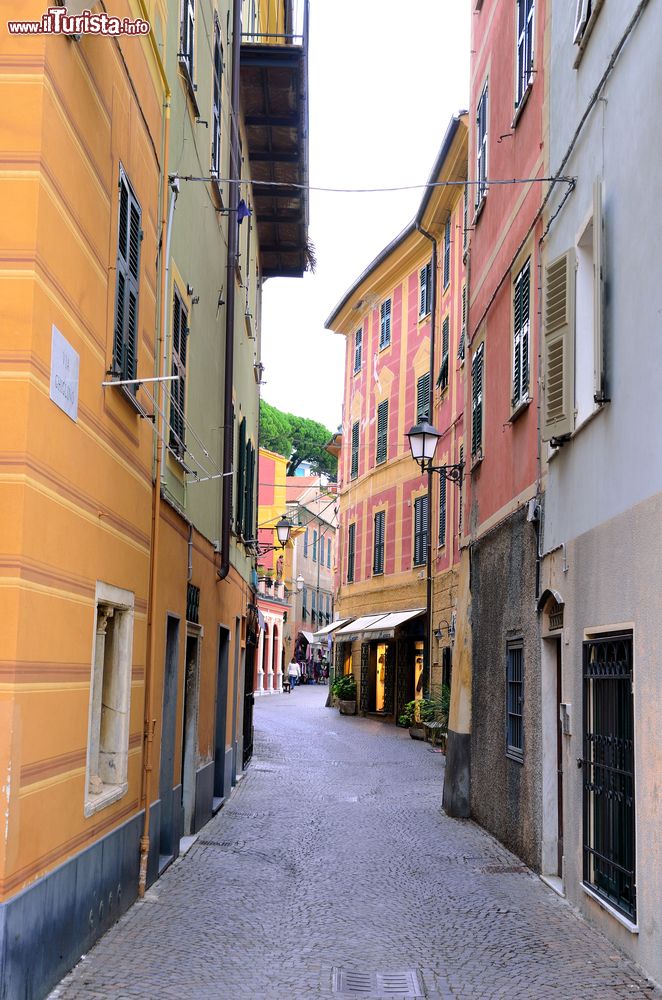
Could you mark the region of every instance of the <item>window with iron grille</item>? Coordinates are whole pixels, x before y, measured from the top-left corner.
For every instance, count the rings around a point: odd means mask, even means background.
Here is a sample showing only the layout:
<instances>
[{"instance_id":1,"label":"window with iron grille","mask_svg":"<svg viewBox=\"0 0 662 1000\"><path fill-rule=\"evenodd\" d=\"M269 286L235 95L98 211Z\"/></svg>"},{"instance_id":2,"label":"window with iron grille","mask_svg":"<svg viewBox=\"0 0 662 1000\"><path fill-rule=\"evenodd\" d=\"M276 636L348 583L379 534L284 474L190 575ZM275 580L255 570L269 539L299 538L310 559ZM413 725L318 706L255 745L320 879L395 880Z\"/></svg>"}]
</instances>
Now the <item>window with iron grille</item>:
<instances>
[{"instance_id":1,"label":"window with iron grille","mask_svg":"<svg viewBox=\"0 0 662 1000\"><path fill-rule=\"evenodd\" d=\"M530 324L530 259L526 263L517 276L514 286L513 301L514 330L513 351L513 392L511 401L513 409L528 399L529 379L529 346Z\"/></svg>"},{"instance_id":2,"label":"window with iron grille","mask_svg":"<svg viewBox=\"0 0 662 1000\"><path fill-rule=\"evenodd\" d=\"M317 530L313 531L312 554L312 561L315 562L317 561Z\"/></svg>"},{"instance_id":3,"label":"window with iron grille","mask_svg":"<svg viewBox=\"0 0 662 1000\"><path fill-rule=\"evenodd\" d=\"M416 411L416 418L418 424L423 420L429 420L430 402L429 398L430 392L430 373L428 372L421 376L417 382Z\"/></svg>"},{"instance_id":4,"label":"window with iron grille","mask_svg":"<svg viewBox=\"0 0 662 1000\"><path fill-rule=\"evenodd\" d=\"M583 645L583 879L586 884L628 918L636 922L635 807L633 687L633 639L631 631L589 638Z\"/></svg>"},{"instance_id":5,"label":"window with iron grille","mask_svg":"<svg viewBox=\"0 0 662 1000\"><path fill-rule=\"evenodd\" d=\"M384 573L384 548L385 526L385 511L378 511L374 517L374 532L373 555L373 575Z\"/></svg>"},{"instance_id":6,"label":"window with iron grille","mask_svg":"<svg viewBox=\"0 0 662 1000\"><path fill-rule=\"evenodd\" d=\"M427 263L420 271L420 289L419 312L419 317L423 317L429 313L431 309L432 275L431 263Z\"/></svg>"},{"instance_id":7,"label":"window with iron grille","mask_svg":"<svg viewBox=\"0 0 662 1000\"><path fill-rule=\"evenodd\" d=\"M194 35L195 13L195 0L183 0L182 7L181 36L181 47L179 55L180 62L184 65L191 81L194 79Z\"/></svg>"},{"instance_id":8,"label":"window with iron grille","mask_svg":"<svg viewBox=\"0 0 662 1000\"><path fill-rule=\"evenodd\" d=\"M359 460L359 423L358 421L353 424L352 429L351 459L350 478L352 479L357 478L358 474Z\"/></svg>"},{"instance_id":9,"label":"window with iron grille","mask_svg":"<svg viewBox=\"0 0 662 1000\"><path fill-rule=\"evenodd\" d=\"M361 370L362 360L362 327L355 332L354 353L354 365L353 370L355 374Z\"/></svg>"},{"instance_id":10,"label":"window with iron grille","mask_svg":"<svg viewBox=\"0 0 662 1000\"><path fill-rule=\"evenodd\" d=\"M384 400L378 405L377 412L377 434L376 457L376 463L381 463L385 461L387 456L388 418L388 411L389 405L388 400Z\"/></svg>"},{"instance_id":11,"label":"window with iron grille","mask_svg":"<svg viewBox=\"0 0 662 1000\"><path fill-rule=\"evenodd\" d=\"M439 520L439 540L438 544L440 548L445 545L446 537L447 507L446 497L447 487L447 480L441 475L440 480Z\"/></svg>"},{"instance_id":12,"label":"window with iron grille","mask_svg":"<svg viewBox=\"0 0 662 1000\"><path fill-rule=\"evenodd\" d=\"M535 4L534 0L517 0L517 82L515 106L519 105L532 80L534 51L534 12Z\"/></svg>"},{"instance_id":13,"label":"window with iron grille","mask_svg":"<svg viewBox=\"0 0 662 1000\"><path fill-rule=\"evenodd\" d=\"M221 91L223 60L220 25L217 17L215 17L214 30L213 90L212 134L211 169L212 175L218 180L221 170Z\"/></svg>"},{"instance_id":14,"label":"window with iron grille","mask_svg":"<svg viewBox=\"0 0 662 1000\"><path fill-rule=\"evenodd\" d=\"M475 354L472 363L472 435L471 448L472 456L477 456L481 454L482 450L483 408L483 385L484 363L484 345L480 344Z\"/></svg>"},{"instance_id":15,"label":"window with iron grille","mask_svg":"<svg viewBox=\"0 0 662 1000\"><path fill-rule=\"evenodd\" d=\"M379 346L380 350L389 345L391 340L391 300L389 298L381 304L380 315L380 335Z\"/></svg>"},{"instance_id":16,"label":"window with iron grille","mask_svg":"<svg viewBox=\"0 0 662 1000\"><path fill-rule=\"evenodd\" d=\"M462 535L463 515L463 489L462 484L460 484L458 498L458 535ZM464 447L461 445L459 453L459 464L462 465L464 460Z\"/></svg>"},{"instance_id":17,"label":"window with iron grille","mask_svg":"<svg viewBox=\"0 0 662 1000\"><path fill-rule=\"evenodd\" d=\"M462 289L462 322L458 348L457 357L460 362L464 362L465 354L466 333L467 313L467 289L465 284Z\"/></svg>"},{"instance_id":18,"label":"window with iron grille","mask_svg":"<svg viewBox=\"0 0 662 1000\"><path fill-rule=\"evenodd\" d=\"M169 422L170 432L170 446L181 458L185 451L185 406L187 346L188 334L187 313L177 288L175 286L173 304L172 341L171 362L171 375L177 378L170 383L170 418Z\"/></svg>"},{"instance_id":19,"label":"window with iron grille","mask_svg":"<svg viewBox=\"0 0 662 1000\"><path fill-rule=\"evenodd\" d=\"M442 392L448 387L449 381L449 317L446 316L442 325L442 352L441 363L436 385Z\"/></svg>"},{"instance_id":20,"label":"window with iron grille","mask_svg":"<svg viewBox=\"0 0 662 1000\"><path fill-rule=\"evenodd\" d=\"M347 563L347 582L349 583L354 581L355 560L355 540L356 526L354 523L349 525L348 532Z\"/></svg>"},{"instance_id":21,"label":"window with iron grille","mask_svg":"<svg viewBox=\"0 0 662 1000\"><path fill-rule=\"evenodd\" d=\"M126 380L135 379L137 369L138 323L140 247L142 238L141 221L141 210L124 171L120 167L118 211L118 249L116 263L116 295L112 369L114 375Z\"/></svg>"},{"instance_id":22,"label":"window with iron grille","mask_svg":"<svg viewBox=\"0 0 662 1000\"><path fill-rule=\"evenodd\" d=\"M451 221L450 218L445 222L444 232L443 265L443 282L444 288L447 288L450 281L450 266L451 234Z\"/></svg>"},{"instance_id":23,"label":"window with iron grille","mask_svg":"<svg viewBox=\"0 0 662 1000\"><path fill-rule=\"evenodd\" d=\"M477 117L476 121L477 127L476 158L476 191L475 204L477 208L487 193L487 153L488 131L488 86L486 82L477 106Z\"/></svg>"},{"instance_id":24,"label":"window with iron grille","mask_svg":"<svg viewBox=\"0 0 662 1000\"><path fill-rule=\"evenodd\" d=\"M415 566L424 564L427 559L428 531L428 498L426 494L417 498L414 503L414 554L413 563Z\"/></svg>"},{"instance_id":25,"label":"window with iron grille","mask_svg":"<svg viewBox=\"0 0 662 1000\"><path fill-rule=\"evenodd\" d=\"M506 751L507 755L519 760L523 759L524 740L522 712L523 708L523 648L521 641L516 643L510 643L507 648L506 718Z\"/></svg>"}]
</instances>

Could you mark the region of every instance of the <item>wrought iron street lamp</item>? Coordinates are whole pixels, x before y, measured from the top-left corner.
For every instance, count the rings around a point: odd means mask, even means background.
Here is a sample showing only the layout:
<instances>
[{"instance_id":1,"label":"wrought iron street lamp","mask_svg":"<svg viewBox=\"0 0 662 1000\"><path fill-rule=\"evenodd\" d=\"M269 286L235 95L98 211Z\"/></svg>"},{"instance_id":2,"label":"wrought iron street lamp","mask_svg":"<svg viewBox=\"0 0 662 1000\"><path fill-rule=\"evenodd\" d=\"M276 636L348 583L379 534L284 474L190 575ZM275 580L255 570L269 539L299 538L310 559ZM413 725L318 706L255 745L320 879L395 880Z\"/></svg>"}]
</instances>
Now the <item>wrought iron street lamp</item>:
<instances>
[{"instance_id":1,"label":"wrought iron street lamp","mask_svg":"<svg viewBox=\"0 0 662 1000\"><path fill-rule=\"evenodd\" d=\"M292 526L292 524L284 514L276 525L276 531L280 547L284 549L289 540Z\"/></svg>"}]
</instances>

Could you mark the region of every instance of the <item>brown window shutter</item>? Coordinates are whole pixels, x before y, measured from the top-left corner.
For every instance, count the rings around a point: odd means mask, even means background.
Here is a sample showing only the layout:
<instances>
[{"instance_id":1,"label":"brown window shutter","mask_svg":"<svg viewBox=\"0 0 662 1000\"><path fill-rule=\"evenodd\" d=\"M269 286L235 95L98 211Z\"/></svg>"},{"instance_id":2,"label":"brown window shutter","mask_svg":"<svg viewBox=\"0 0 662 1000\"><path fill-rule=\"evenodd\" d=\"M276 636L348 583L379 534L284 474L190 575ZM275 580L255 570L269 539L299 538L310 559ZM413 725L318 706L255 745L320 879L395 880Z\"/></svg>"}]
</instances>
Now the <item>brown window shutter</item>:
<instances>
[{"instance_id":1,"label":"brown window shutter","mask_svg":"<svg viewBox=\"0 0 662 1000\"><path fill-rule=\"evenodd\" d=\"M544 441L571 434L574 428L574 338L575 316L575 250L569 250L545 267L544 296L543 363L545 393L542 435Z\"/></svg>"}]
</instances>

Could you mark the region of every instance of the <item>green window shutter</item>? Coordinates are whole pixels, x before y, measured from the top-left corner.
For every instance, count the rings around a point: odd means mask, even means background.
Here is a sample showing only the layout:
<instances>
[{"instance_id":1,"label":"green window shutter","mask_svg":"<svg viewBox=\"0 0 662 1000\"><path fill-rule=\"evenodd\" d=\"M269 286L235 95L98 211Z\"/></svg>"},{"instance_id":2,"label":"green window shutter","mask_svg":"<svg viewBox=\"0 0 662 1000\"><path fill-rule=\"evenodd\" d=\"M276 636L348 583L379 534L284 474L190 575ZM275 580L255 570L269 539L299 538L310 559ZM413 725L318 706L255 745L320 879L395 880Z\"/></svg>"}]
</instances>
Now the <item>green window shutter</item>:
<instances>
[{"instance_id":1,"label":"green window shutter","mask_svg":"<svg viewBox=\"0 0 662 1000\"><path fill-rule=\"evenodd\" d=\"M387 457L388 419L388 409L389 405L388 400L384 400L378 405L377 412L377 437L376 462L380 463L385 461Z\"/></svg>"},{"instance_id":2,"label":"green window shutter","mask_svg":"<svg viewBox=\"0 0 662 1000\"><path fill-rule=\"evenodd\" d=\"M188 331L187 322L187 313L177 288L175 287L173 298L171 358L170 374L176 378L170 383L169 392L169 410L170 446L181 458L185 450L185 402L186 372L186 347Z\"/></svg>"},{"instance_id":3,"label":"green window shutter","mask_svg":"<svg viewBox=\"0 0 662 1000\"><path fill-rule=\"evenodd\" d=\"M356 331L355 337L354 360L354 366L353 370L355 374L360 371L362 363L362 328Z\"/></svg>"},{"instance_id":4,"label":"green window shutter","mask_svg":"<svg viewBox=\"0 0 662 1000\"><path fill-rule=\"evenodd\" d=\"M390 344L391 334L391 300L387 299L381 306L380 315L380 340L379 344L380 350Z\"/></svg>"},{"instance_id":5,"label":"green window shutter","mask_svg":"<svg viewBox=\"0 0 662 1000\"><path fill-rule=\"evenodd\" d=\"M473 457L482 451L483 407L483 385L484 363L484 347L482 343L477 350L472 363L472 436L471 449Z\"/></svg>"},{"instance_id":6,"label":"green window shutter","mask_svg":"<svg viewBox=\"0 0 662 1000\"><path fill-rule=\"evenodd\" d=\"M238 462L236 472L236 532L240 535L244 534L244 522L246 487L246 475L247 471L246 466L247 453L246 436L246 418L244 417L239 424L238 437L238 446L237 450L238 458Z\"/></svg>"},{"instance_id":7,"label":"green window shutter","mask_svg":"<svg viewBox=\"0 0 662 1000\"><path fill-rule=\"evenodd\" d=\"M444 319L442 326L442 354L440 368L436 384L442 391L446 389L449 383L449 342L450 338L449 329L449 316Z\"/></svg>"},{"instance_id":8,"label":"green window shutter","mask_svg":"<svg viewBox=\"0 0 662 1000\"><path fill-rule=\"evenodd\" d=\"M447 480L442 476L440 477L439 512L439 547L445 546L446 536L447 507L446 496Z\"/></svg>"},{"instance_id":9,"label":"green window shutter","mask_svg":"<svg viewBox=\"0 0 662 1000\"><path fill-rule=\"evenodd\" d=\"M419 378L417 384L416 409L416 415L417 423L420 423L423 419L430 420L430 402L429 398L430 394L430 373L428 372Z\"/></svg>"},{"instance_id":10,"label":"green window shutter","mask_svg":"<svg viewBox=\"0 0 662 1000\"><path fill-rule=\"evenodd\" d=\"M544 283L543 330L543 372L545 393L543 415L542 440L547 441L570 434L574 428L574 337L575 315L575 250L569 250L546 266Z\"/></svg>"},{"instance_id":11,"label":"green window shutter","mask_svg":"<svg viewBox=\"0 0 662 1000\"><path fill-rule=\"evenodd\" d=\"M123 379L135 379L137 370L138 316L141 231L141 210L122 169L119 182L118 233L118 249L116 261L116 296L113 350L113 371Z\"/></svg>"},{"instance_id":12,"label":"green window shutter","mask_svg":"<svg viewBox=\"0 0 662 1000\"><path fill-rule=\"evenodd\" d=\"M414 505L414 565L420 565L426 562L427 556L428 509L428 497L426 495L416 498Z\"/></svg>"},{"instance_id":13,"label":"green window shutter","mask_svg":"<svg viewBox=\"0 0 662 1000\"><path fill-rule=\"evenodd\" d=\"M463 515L463 490L461 484L459 488L458 505L458 534L460 537L462 533ZM459 464L463 466L464 458L464 447L461 445L459 453Z\"/></svg>"},{"instance_id":14,"label":"green window shutter","mask_svg":"<svg viewBox=\"0 0 662 1000\"><path fill-rule=\"evenodd\" d=\"M443 280L444 288L446 288L450 281L450 260L451 238L451 221L449 217L445 224L444 235L444 250L443 273Z\"/></svg>"},{"instance_id":15,"label":"green window shutter","mask_svg":"<svg viewBox=\"0 0 662 1000\"><path fill-rule=\"evenodd\" d=\"M383 573L384 567L384 551L385 529L385 511L381 511L375 514L374 521L373 560L373 574L379 574Z\"/></svg>"},{"instance_id":16,"label":"green window shutter","mask_svg":"<svg viewBox=\"0 0 662 1000\"><path fill-rule=\"evenodd\" d=\"M352 429L351 465L350 472L350 478L357 478L359 465L359 423L358 421L353 424Z\"/></svg>"},{"instance_id":17,"label":"green window shutter","mask_svg":"<svg viewBox=\"0 0 662 1000\"><path fill-rule=\"evenodd\" d=\"M348 534L347 568L347 582L354 582L355 548L355 523L349 525Z\"/></svg>"},{"instance_id":18,"label":"green window shutter","mask_svg":"<svg viewBox=\"0 0 662 1000\"><path fill-rule=\"evenodd\" d=\"M467 289L465 284L462 289L462 320L457 355L458 360L464 361L465 355L466 334L467 318Z\"/></svg>"}]
</instances>

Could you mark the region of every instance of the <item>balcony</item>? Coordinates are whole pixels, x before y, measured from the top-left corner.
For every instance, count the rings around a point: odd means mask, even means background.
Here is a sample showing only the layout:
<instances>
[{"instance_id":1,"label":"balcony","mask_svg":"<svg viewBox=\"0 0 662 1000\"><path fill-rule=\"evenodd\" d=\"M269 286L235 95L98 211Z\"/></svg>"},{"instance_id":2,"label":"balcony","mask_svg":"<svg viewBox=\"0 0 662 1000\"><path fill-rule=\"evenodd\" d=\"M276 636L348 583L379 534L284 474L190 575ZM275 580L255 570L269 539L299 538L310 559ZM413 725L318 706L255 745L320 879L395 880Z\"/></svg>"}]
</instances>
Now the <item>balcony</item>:
<instances>
[{"instance_id":1,"label":"balcony","mask_svg":"<svg viewBox=\"0 0 662 1000\"><path fill-rule=\"evenodd\" d=\"M308 266L308 110L308 0L304 0L300 32L296 34L291 10L283 27L256 19L258 30L242 35L240 66L241 91L252 180L258 183L253 186L254 209L260 246L260 269L263 277L286 276L301 277Z\"/></svg>"}]
</instances>

